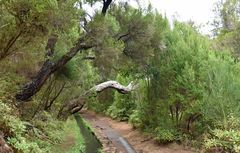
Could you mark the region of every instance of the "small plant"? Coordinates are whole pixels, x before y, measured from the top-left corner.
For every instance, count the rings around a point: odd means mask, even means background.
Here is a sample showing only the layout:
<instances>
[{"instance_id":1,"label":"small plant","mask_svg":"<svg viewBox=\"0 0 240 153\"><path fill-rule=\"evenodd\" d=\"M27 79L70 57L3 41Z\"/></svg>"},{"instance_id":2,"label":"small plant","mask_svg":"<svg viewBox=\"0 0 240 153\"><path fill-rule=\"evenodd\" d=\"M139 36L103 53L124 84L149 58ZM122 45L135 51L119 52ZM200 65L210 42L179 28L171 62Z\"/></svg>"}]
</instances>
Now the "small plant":
<instances>
[{"instance_id":1,"label":"small plant","mask_svg":"<svg viewBox=\"0 0 240 153\"><path fill-rule=\"evenodd\" d=\"M168 129L159 127L155 129L155 135L156 133L155 139L157 142L164 143L168 143L179 140L178 132L174 129Z\"/></svg>"},{"instance_id":2,"label":"small plant","mask_svg":"<svg viewBox=\"0 0 240 153\"><path fill-rule=\"evenodd\" d=\"M205 140L204 146L206 150L210 152L214 152L217 150L218 152L222 152L222 153L226 152L233 153L240 153L240 131L232 130L224 130L216 129L212 131L211 136L210 136L207 138Z\"/></svg>"},{"instance_id":3,"label":"small plant","mask_svg":"<svg viewBox=\"0 0 240 153\"><path fill-rule=\"evenodd\" d=\"M138 110L134 110L132 114L131 114L129 118L129 122L132 124L134 128L140 128L144 125L143 124L140 114L140 111Z\"/></svg>"},{"instance_id":4,"label":"small plant","mask_svg":"<svg viewBox=\"0 0 240 153\"><path fill-rule=\"evenodd\" d=\"M44 151L42 150L41 150L36 142L30 140L26 132L26 125L25 127L26 122L21 121L18 117L11 114L12 110L7 104L4 104L1 100L0 103L0 114L2 114L2 116L0 119L0 130L4 132L4 133L7 137L7 142L12 146L15 151L18 151L26 153L31 152L36 152L40 153Z\"/></svg>"},{"instance_id":5,"label":"small plant","mask_svg":"<svg viewBox=\"0 0 240 153\"><path fill-rule=\"evenodd\" d=\"M114 97L114 101L110 107L108 109L106 113L106 114L110 116L114 119L118 119L122 121L127 121L135 108L135 104L132 98L132 95L130 94L125 95L121 94L116 91L115 90ZM119 82L127 84L126 83L130 80L129 78L125 78L120 74L118 74L117 79Z\"/></svg>"},{"instance_id":6,"label":"small plant","mask_svg":"<svg viewBox=\"0 0 240 153\"><path fill-rule=\"evenodd\" d=\"M240 124L238 119L231 116L229 117L228 118L228 122L227 120L226 125L222 125L222 129L220 129L221 127L220 125L218 129L211 130L213 131L207 136L206 136L204 144L205 149L209 152L219 152L226 153L224 152L235 153L240 153L240 132L239 128Z\"/></svg>"}]
</instances>

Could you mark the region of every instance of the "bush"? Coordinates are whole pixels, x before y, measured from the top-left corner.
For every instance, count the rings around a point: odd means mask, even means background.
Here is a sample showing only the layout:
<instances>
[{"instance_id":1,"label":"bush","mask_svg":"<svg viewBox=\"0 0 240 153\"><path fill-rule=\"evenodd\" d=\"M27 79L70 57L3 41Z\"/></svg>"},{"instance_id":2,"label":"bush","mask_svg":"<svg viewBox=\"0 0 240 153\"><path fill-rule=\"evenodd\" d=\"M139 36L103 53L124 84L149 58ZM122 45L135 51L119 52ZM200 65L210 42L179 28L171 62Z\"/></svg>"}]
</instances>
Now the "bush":
<instances>
[{"instance_id":1,"label":"bush","mask_svg":"<svg viewBox=\"0 0 240 153\"><path fill-rule=\"evenodd\" d=\"M174 141L178 141L180 140L179 135L179 133L175 130L177 129L171 129L161 128L159 127L155 129L155 135L154 139L158 142L163 143L169 143Z\"/></svg>"},{"instance_id":2,"label":"bush","mask_svg":"<svg viewBox=\"0 0 240 153\"><path fill-rule=\"evenodd\" d=\"M0 100L0 113L2 116L0 119L0 131L4 131L3 132L7 138L7 142L12 146L15 151L15 152L34 153L45 153L50 152L51 146L53 144L55 144L61 142L62 138L63 125L62 122L55 120L49 113L45 112L36 116L35 120L31 123L22 121L17 115L11 113L15 111L11 108Z\"/></svg>"},{"instance_id":3,"label":"bush","mask_svg":"<svg viewBox=\"0 0 240 153\"><path fill-rule=\"evenodd\" d=\"M216 151L224 153L226 152L231 153L240 153L240 131L238 130L226 130L216 129L212 131L210 136L207 138L205 140L204 146L207 151L212 152L216 152Z\"/></svg>"},{"instance_id":4,"label":"bush","mask_svg":"<svg viewBox=\"0 0 240 153\"><path fill-rule=\"evenodd\" d=\"M141 114L139 110L134 110L132 114L131 114L129 118L129 122L132 124L134 128L142 128L143 126L143 122L141 118Z\"/></svg>"},{"instance_id":5,"label":"bush","mask_svg":"<svg viewBox=\"0 0 240 153\"><path fill-rule=\"evenodd\" d=\"M220 123L215 125L217 126L215 130L210 131L210 133L205 136L204 147L206 151L211 152L221 152L226 153L224 152L235 153L240 153L240 121L239 119L232 116L228 116L227 122L224 124Z\"/></svg>"},{"instance_id":6,"label":"bush","mask_svg":"<svg viewBox=\"0 0 240 153\"><path fill-rule=\"evenodd\" d=\"M54 119L50 113L44 111L36 116L36 120L33 123L37 130L41 130L39 132L43 135L47 137L51 143L60 143L62 139L62 133L64 129L63 122L58 120ZM41 138L40 134L38 137L40 136L40 138Z\"/></svg>"},{"instance_id":7,"label":"bush","mask_svg":"<svg viewBox=\"0 0 240 153\"><path fill-rule=\"evenodd\" d=\"M2 116L0 119L0 130L4 132L4 133L7 137L7 142L13 147L15 151L18 151L26 153L33 152L43 152L39 147L37 143L29 140L29 139L26 133L26 125L25 127L26 122L21 121L17 116L11 114L12 110L7 104L4 104L1 100L0 102L0 113Z\"/></svg>"}]
</instances>

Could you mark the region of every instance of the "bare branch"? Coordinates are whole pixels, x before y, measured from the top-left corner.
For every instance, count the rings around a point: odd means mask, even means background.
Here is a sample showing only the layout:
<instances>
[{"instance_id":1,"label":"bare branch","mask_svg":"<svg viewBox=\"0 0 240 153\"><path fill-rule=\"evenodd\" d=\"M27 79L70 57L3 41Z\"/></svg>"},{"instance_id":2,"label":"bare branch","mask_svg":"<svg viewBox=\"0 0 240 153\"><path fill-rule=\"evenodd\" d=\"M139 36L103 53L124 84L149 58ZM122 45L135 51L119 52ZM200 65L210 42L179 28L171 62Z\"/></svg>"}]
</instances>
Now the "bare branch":
<instances>
[{"instance_id":1,"label":"bare branch","mask_svg":"<svg viewBox=\"0 0 240 153\"><path fill-rule=\"evenodd\" d=\"M85 56L87 57L83 57L82 60L95 60L97 58L94 56Z\"/></svg>"},{"instance_id":2,"label":"bare branch","mask_svg":"<svg viewBox=\"0 0 240 153\"><path fill-rule=\"evenodd\" d=\"M106 89L110 88L115 89L120 93L125 94L129 93L130 92L135 89L136 85L135 85L132 80L128 86L121 85L119 82L115 81L114 81L110 80L112 81L107 81L95 86L88 91L87 94L90 92L95 92L99 93Z\"/></svg>"},{"instance_id":3,"label":"bare branch","mask_svg":"<svg viewBox=\"0 0 240 153\"><path fill-rule=\"evenodd\" d=\"M131 34L129 33L121 35L118 37L118 40L121 40L125 37L129 36Z\"/></svg>"}]
</instances>

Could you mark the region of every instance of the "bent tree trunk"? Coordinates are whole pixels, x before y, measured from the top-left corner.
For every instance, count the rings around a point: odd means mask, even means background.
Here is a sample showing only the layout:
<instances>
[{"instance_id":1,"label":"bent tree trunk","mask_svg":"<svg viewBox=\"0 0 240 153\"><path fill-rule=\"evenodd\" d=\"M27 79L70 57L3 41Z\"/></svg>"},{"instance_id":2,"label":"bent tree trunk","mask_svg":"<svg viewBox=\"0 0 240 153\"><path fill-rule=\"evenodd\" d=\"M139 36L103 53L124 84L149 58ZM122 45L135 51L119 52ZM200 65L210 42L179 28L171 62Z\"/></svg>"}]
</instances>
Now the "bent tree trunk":
<instances>
[{"instance_id":1,"label":"bent tree trunk","mask_svg":"<svg viewBox=\"0 0 240 153\"><path fill-rule=\"evenodd\" d=\"M86 99L82 97L81 98L70 100L69 102L62 105L57 116L57 118L64 121L67 120L68 116L70 116L70 115L75 113L81 110L83 107L85 103Z\"/></svg>"},{"instance_id":2,"label":"bent tree trunk","mask_svg":"<svg viewBox=\"0 0 240 153\"><path fill-rule=\"evenodd\" d=\"M25 85L20 92L16 94L16 100L20 102L21 101L26 101L38 92L46 81L50 76L52 74L56 71L63 67L66 63L70 60L80 51L89 49L93 47L94 46L88 45L85 43L85 39L87 38L83 37L81 38L80 38L74 47L69 50L71 51L68 52L59 59L58 61L54 62L47 60L45 62L36 76L33 80Z\"/></svg>"},{"instance_id":3,"label":"bent tree trunk","mask_svg":"<svg viewBox=\"0 0 240 153\"><path fill-rule=\"evenodd\" d=\"M126 86L122 85L116 81L108 81L104 82L95 86L86 92L82 95L72 100L70 100L70 102L63 104L58 114L58 118L62 120L66 120L67 119L69 115L76 113L82 109L88 98L94 96L99 93L108 88L111 88L116 90L120 93L125 94L127 94L134 90L136 86L135 85L132 81L128 86Z\"/></svg>"}]
</instances>

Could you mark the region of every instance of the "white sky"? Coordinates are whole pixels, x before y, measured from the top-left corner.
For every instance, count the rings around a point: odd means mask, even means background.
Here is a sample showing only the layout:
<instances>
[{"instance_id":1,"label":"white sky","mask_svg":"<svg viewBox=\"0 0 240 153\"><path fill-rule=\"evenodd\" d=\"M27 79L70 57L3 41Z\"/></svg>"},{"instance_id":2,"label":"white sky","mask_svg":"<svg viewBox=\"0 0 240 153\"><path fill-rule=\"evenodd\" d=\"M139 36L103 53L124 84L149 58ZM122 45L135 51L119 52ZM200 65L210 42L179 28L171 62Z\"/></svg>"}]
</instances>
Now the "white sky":
<instances>
[{"instance_id":1,"label":"white sky","mask_svg":"<svg viewBox=\"0 0 240 153\"><path fill-rule=\"evenodd\" d=\"M205 34L210 34L212 27L208 24L207 26L207 23L212 21L214 16L213 9L214 4L220 0L149 0L147 1L151 2L154 8L158 8L156 9L164 15L165 13L171 22L176 16L178 20L183 21L187 21L191 20L195 22L198 25L202 25L201 32ZM141 1L146 1L144 2L145 4L147 0L140 0Z\"/></svg>"},{"instance_id":2,"label":"white sky","mask_svg":"<svg viewBox=\"0 0 240 153\"><path fill-rule=\"evenodd\" d=\"M201 25L201 32L204 34L211 34L212 27L208 24L207 26L207 23L213 21L214 14L212 10L213 10L213 4L220 0L139 0L142 6L146 7L149 3L150 2L154 8L156 8L162 15L166 14L170 22L175 18L180 21L190 21L188 20L194 21L197 25ZM136 6L136 0L115 0L115 2L120 1L129 1L131 4ZM100 9L102 4L97 4L100 5Z\"/></svg>"}]
</instances>

